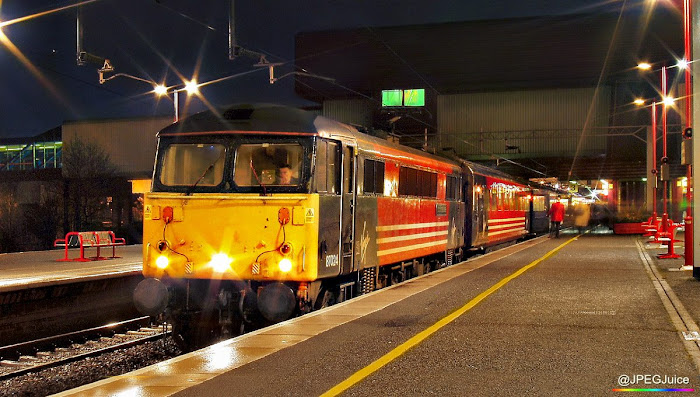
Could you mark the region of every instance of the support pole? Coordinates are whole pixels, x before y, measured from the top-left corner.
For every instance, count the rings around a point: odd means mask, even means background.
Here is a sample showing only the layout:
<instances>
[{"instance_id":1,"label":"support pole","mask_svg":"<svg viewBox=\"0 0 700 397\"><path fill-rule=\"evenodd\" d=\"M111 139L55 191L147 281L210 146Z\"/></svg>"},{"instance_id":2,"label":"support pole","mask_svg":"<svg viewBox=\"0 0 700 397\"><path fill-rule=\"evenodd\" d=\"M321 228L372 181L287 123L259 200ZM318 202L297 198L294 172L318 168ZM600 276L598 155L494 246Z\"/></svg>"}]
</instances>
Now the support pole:
<instances>
[{"instance_id":1,"label":"support pole","mask_svg":"<svg viewBox=\"0 0 700 397\"><path fill-rule=\"evenodd\" d=\"M688 63L685 70L685 92L686 114L686 128L692 128L692 93L691 84L692 80L690 68L692 63L691 34L691 0L684 0L684 45L685 59ZM686 181L686 200L687 206L685 220L684 265L688 267L693 266L693 240L694 232L693 227L692 182L692 161L687 164ZM684 137L684 139L692 139L689 137Z\"/></svg>"},{"instance_id":2,"label":"support pole","mask_svg":"<svg viewBox=\"0 0 700 397\"><path fill-rule=\"evenodd\" d=\"M692 119L692 128L697 131L699 127L693 126L700 117L700 109L698 106L699 101L693 101L691 109ZM700 22L700 7L692 7L690 11L692 21L691 25L699 26ZM697 139L692 139L692 162L696 159L700 158L700 144ZM692 195L692 203L691 207L693 214L693 218L697 217L694 211L700 207L700 195ZM688 62L691 69L691 75L700 73L700 64L697 62ZM700 280L700 264L697 264L693 257L693 277ZM700 235L700 223L694 223L691 225L686 225L686 230L691 227L693 235ZM692 45L691 49L700 48L700 36L696 35L691 35ZM692 79L692 92L700 92L700 79ZM697 247L698 241L693 239L692 247L694 252ZM694 178L688 181L689 185L694 186ZM692 51L696 53L697 51Z\"/></svg>"},{"instance_id":3,"label":"support pole","mask_svg":"<svg viewBox=\"0 0 700 397\"><path fill-rule=\"evenodd\" d=\"M668 232L668 228L667 224L668 220L668 180L671 175L666 175L668 172L667 135L667 106L666 102L667 94L667 79L666 66L663 66L661 73L662 107L662 136L663 150L661 179L663 184L663 205L662 224L660 229L662 235Z\"/></svg>"}]
</instances>

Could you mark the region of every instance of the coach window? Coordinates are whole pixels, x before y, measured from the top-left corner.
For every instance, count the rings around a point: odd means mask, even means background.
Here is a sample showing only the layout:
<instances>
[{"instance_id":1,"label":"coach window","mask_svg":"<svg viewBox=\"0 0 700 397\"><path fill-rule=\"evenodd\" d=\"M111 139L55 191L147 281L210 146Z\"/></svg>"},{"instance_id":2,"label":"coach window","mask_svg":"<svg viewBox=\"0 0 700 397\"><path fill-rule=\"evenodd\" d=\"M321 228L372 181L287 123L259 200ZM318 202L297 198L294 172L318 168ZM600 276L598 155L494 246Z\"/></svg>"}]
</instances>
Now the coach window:
<instances>
[{"instance_id":1,"label":"coach window","mask_svg":"<svg viewBox=\"0 0 700 397\"><path fill-rule=\"evenodd\" d=\"M429 181L429 192L428 197L433 198L437 198L437 173L428 172L429 176L430 174Z\"/></svg>"},{"instance_id":2,"label":"coach window","mask_svg":"<svg viewBox=\"0 0 700 397\"><path fill-rule=\"evenodd\" d=\"M364 160L363 190L364 194L384 194L384 186L385 166L383 162L367 159Z\"/></svg>"},{"instance_id":3,"label":"coach window","mask_svg":"<svg viewBox=\"0 0 700 397\"><path fill-rule=\"evenodd\" d=\"M459 200L459 178L454 176L449 176L449 174L446 178L446 200Z\"/></svg>"},{"instance_id":4,"label":"coach window","mask_svg":"<svg viewBox=\"0 0 700 397\"><path fill-rule=\"evenodd\" d=\"M536 211L545 211L546 209L545 201L545 197L540 195L536 195L534 196L533 197L533 210Z\"/></svg>"},{"instance_id":5,"label":"coach window","mask_svg":"<svg viewBox=\"0 0 700 397\"><path fill-rule=\"evenodd\" d=\"M437 173L415 169L407 167L401 167L399 173L399 195L432 198L437 198Z\"/></svg>"}]
</instances>

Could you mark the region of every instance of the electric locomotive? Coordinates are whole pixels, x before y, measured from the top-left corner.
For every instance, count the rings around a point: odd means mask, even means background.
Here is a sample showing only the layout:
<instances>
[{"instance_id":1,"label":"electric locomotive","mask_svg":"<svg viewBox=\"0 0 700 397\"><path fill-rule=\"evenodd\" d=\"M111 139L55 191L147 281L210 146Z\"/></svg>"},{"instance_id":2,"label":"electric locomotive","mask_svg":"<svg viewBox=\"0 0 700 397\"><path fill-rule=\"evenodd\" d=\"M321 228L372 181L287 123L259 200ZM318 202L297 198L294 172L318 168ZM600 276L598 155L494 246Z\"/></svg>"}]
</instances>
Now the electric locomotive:
<instances>
[{"instance_id":1,"label":"electric locomotive","mask_svg":"<svg viewBox=\"0 0 700 397\"><path fill-rule=\"evenodd\" d=\"M172 322L175 336L185 347L193 347L220 332L236 333L242 327L276 322L347 299L460 260L465 246L465 230L470 228L464 202L479 196L472 188L464 198L462 164L365 134L356 128L303 110L273 105L239 105L218 111L201 112L163 129L158 135L158 146L151 191L144 196L143 282L135 290L135 302L141 311L152 316L164 312ZM282 183L279 169L291 172L291 183ZM509 238L521 235L519 222L517 232L500 234ZM471 226L472 239L480 234Z\"/></svg>"}]
</instances>

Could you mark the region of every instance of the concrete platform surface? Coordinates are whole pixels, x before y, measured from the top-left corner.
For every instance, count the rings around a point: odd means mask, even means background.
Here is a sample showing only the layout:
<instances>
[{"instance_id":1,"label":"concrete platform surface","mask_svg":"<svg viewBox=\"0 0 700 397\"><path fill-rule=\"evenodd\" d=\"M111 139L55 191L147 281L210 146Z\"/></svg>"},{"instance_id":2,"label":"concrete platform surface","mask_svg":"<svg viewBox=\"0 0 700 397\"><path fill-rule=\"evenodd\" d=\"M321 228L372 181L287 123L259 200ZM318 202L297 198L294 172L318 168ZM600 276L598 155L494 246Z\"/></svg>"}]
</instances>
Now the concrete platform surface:
<instances>
[{"instance_id":1,"label":"concrete platform surface","mask_svg":"<svg viewBox=\"0 0 700 397\"><path fill-rule=\"evenodd\" d=\"M659 260L641 237L592 234L577 235L564 233L559 239L540 238L501 250L362 297L143 369L66 392L60 395L217 396L312 396L316 395L387 396L446 395L450 396L593 395L615 395L620 390L645 389L675 389L663 395L700 392L700 350L694 337L700 312L700 283L687 271L679 270L682 260Z\"/></svg>"}]
</instances>

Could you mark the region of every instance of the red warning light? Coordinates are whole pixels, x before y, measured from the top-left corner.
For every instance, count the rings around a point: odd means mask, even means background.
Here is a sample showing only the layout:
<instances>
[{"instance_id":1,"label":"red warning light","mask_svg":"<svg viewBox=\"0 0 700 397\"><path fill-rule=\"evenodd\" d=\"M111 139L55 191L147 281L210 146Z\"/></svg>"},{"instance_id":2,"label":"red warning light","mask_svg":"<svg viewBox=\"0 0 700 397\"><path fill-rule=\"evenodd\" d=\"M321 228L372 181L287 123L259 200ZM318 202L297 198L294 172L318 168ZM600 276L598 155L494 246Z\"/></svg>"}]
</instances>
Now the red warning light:
<instances>
[{"instance_id":1,"label":"red warning light","mask_svg":"<svg viewBox=\"0 0 700 397\"><path fill-rule=\"evenodd\" d=\"M173 208L169 206L168 206L163 209L162 216L166 224L169 224L173 219Z\"/></svg>"},{"instance_id":2,"label":"red warning light","mask_svg":"<svg viewBox=\"0 0 700 397\"><path fill-rule=\"evenodd\" d=\"M279 209L278 214L278 220L281 225L285 225L290 222L290 218L291 218L289 209L285 207Z\"/></svg>"}]
</instances>

